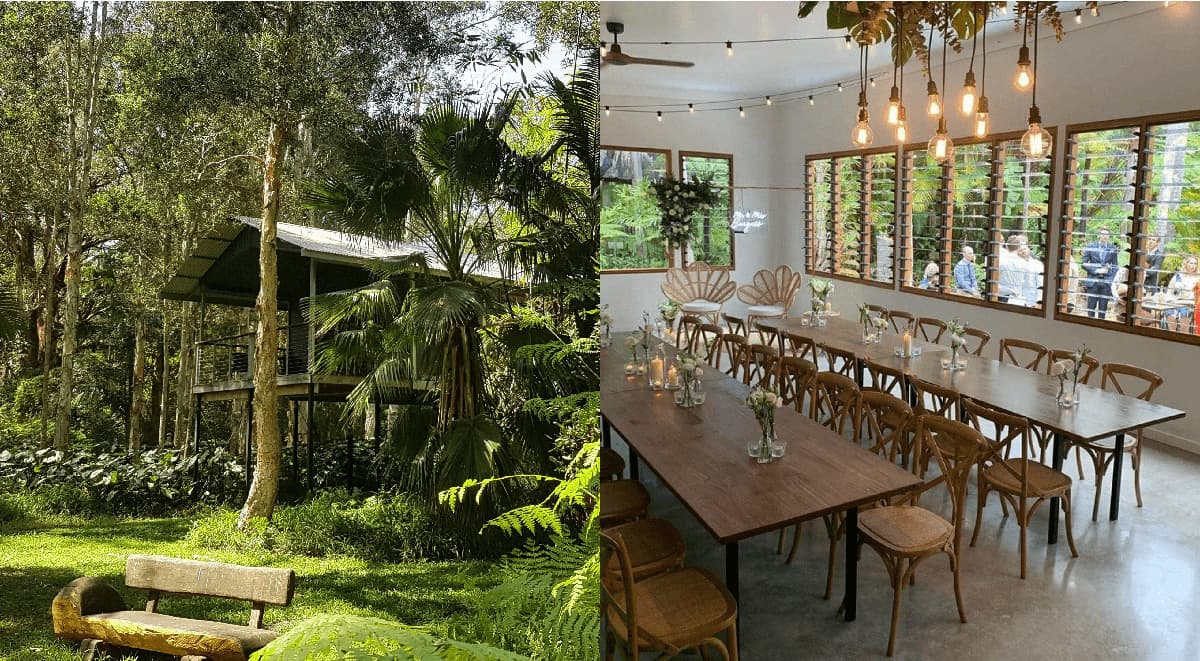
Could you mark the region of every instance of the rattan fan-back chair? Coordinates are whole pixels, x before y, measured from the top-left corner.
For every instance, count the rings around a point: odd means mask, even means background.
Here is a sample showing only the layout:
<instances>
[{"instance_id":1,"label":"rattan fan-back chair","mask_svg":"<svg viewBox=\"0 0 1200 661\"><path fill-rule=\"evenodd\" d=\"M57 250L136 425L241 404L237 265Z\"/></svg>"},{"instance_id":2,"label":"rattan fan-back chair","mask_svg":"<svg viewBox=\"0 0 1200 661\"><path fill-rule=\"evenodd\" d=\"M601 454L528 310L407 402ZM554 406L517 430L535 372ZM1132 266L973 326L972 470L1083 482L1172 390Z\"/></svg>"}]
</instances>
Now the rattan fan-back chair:
<instances>
[{"instance_id":1,"label":"rattan fan-back chair","mask_svg":"<svg viewBox=\"0 0 1200 661\"><path fill-rule=\"evenodd\" d=\"M694 262L683 268L676 267L668 270L661 291L667 298L677 304L682 313L706 317L714 323L718 321L723 304L733 297L737 284L730 279L729 270L714 268L703 262Z\"/></svg>"},{"instance_id":2,"label":"rattan fan-back chair","mask_svg":"<svg viewBox=\"0 0 1200 661\"><path fill-rule=\"evenodd\" d=\"M605 660L613 659L616 645L620 645L626 659L639 659L642 651L658 651L658 658L669 658L689 649L716 649L725 661L737 661L737 603L726 587L708 571L693 566L657 574L635 582L628 550L620 532L602 531L601 536L601 566L604 570L601 577L600 609L608 624L605 645ZM727 633L727 643L716 637L723 632Z\"/></svg>"},{"instance_id":3,"label":"rattan fan-back chair","mask_svg":"<svg viewBox=\"0 0 1200 661\"><path fill-rule=\"evenodd\" d=\"M1073 557L1078 557L1072 531L1071 512L1071 478L1061 471L1047 467L1031 458L1031 428L1028 420L989 408L965 398L962 405L969 424L988 440L988 447L982 452L977 475L977 505L975 523L970 545L975 547L988 495L993 491L1016 513L1020 534L1020 574L1022 579L1026 578L1027 554L1027 531L1034 514L1039 506L1055 497L1061 498L1068 542ZM1021 454L1018 458L1008 459L1010 445L1019 441ZM993 429L990 435L984 431L984 421Z\"/></svg>"},{"instance_id":4,"label":"rattan fan-back chair","mask_svg":"<svg viewBox=\"0 0 1200 661\"><path fill-rule=\"evenodd\" d=\"M756 329L755 320L766 318L786 318L795 298L801 283L801 273L793 271L788 265L781 265L773 271L765 269L756 272L750 284L739 287L736 294L740 301L747 304L747 321L749 328Z\"/></svg>"},{"instance_id":5,"label":"rattan fan-back chair","mask_svg":"<svg viewBox=\"0 0 1200 661\"><path fill-rule=\"evenodd\" d=\"M901 592L905 583L910 582L917 565L928 557L943 553L949 557L958 612L962 623L967 622L960 586L960 540L969 474L987 443L978 432L965 424L928 414L918 416L916 424L917 434L911 466L915 473L924 477L923 467L931 456L936 459L941 472L938 477L926 480L921 486L894 500L888 506L872 508L861 513L859 517L860 541L876 551L885 565L894 591L890 633L887 651L889 657L894 654L899 618ZM951 521L923 507L910 504L922 493L943 484L949 493L953 511Z\"/></svg>"}]
</instances>

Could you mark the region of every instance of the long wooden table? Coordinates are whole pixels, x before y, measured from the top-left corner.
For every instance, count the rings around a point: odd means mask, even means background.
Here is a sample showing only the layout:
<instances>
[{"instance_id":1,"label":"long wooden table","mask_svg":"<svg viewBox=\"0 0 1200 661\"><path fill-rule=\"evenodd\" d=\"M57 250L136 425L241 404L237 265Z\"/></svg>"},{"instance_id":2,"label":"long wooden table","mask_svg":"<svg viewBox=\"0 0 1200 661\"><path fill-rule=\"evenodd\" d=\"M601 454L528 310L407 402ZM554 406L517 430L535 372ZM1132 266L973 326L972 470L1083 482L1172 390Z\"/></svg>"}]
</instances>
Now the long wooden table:
<instances>
[{"instance_id":1,"label":"long wooden table","mask_svg":"<svg viewBox=\"0 0 1200 661\"><path fill-rule=\"evenodd\" d=\"M606 440L615 428L630 447L631 477L639 456L726 549L726 584L738 598L738 541L833 512L846 511L846 595L843 602L847 622L856 618L857 550L857 507L910 489L919 484L921 479L787 407L777 411L776 434L789 445L785 456L767 464L759 464L747 454L746 443L762 434L752 412L743 403L749 387L711 368L705 371L706 404L688 410L675 406L672 391L649 391L643 375L621 382L626 354L622 343L601 351L601 413Z\"/></svg>"},{"instance_id":2,"label":"long wooden table","mask_svg":"<svg viewBox=\"0 0 1200 661\"><path fill-rule=\"evenodd\" d=\"M1089 386L1079 385L1080 402L1073 408L1060 408L1055 400L1059 385L1056 377L982 357L967 356L967 369L951 371L941 368L941 355L949 350L947 346L925 343L921 357L906 359L893 355L900 336L885 332L883 343L862 345L860 325L846 320L831 320L826 327L815 328L801 325L800 319L770 319L758 321L758 326L792 333L855 354L859 361L859 385L863 386L861 365L864 358L898 368L907 374L955 391L968 398L997 409L1027 418L1031 423L1050 430L1054 436L1053 468L1061 470L1067 443L1083 443L1116 436L1109 514L1110 521L1118 518L1125 434L1156 424L1184 417L1184 411ZM1051 500L1048 543L1057 542L1059 497Z\"/></svg>"}]
</instances>

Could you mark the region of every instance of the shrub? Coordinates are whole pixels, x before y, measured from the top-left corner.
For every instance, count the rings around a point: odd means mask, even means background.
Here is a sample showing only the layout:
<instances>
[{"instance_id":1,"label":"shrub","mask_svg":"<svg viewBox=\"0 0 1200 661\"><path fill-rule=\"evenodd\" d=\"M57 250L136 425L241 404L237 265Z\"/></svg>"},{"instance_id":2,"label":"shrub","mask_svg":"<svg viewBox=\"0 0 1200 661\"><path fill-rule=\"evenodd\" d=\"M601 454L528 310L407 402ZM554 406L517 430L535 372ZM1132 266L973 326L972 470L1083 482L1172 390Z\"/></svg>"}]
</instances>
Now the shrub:
<instances>
[{"instance_id":1,"label":"shrub","mask_svg":"<svg viewBox=\"0 0 1200 661\"><path fill-rule=\"evenodd\" d=\"M420 629L377 618L347 615L321 615L301 622L252 656L252 661L270 661L292 659L328 660L343 659L410 659L415 661L522 661L525 657L481 644L472 644L438 638Z\"/></svg>"}]
</instances>

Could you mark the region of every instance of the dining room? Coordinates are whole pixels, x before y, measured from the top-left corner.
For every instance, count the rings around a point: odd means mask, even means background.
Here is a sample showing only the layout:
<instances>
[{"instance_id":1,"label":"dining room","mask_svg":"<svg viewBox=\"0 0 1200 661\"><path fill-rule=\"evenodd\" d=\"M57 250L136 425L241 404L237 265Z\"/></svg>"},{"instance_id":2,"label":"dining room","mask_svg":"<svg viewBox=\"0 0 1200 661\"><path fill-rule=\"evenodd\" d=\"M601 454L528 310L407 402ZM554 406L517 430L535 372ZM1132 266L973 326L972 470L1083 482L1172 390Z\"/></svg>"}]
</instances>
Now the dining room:
<instances>
[{"instance_id":1,"label":"dining room","mask_svg":"<svg viewBox=\"0 0 1200 661\"><path fill-rule=\"evenodd\" d=\"M1200 488L1200 436L1190 414L1200 403L1200 325L1200 95L1193 47L1200 32L1200 6L1174 2L881 3L737 2L601 2L600 214L601 476L601 648L608 659L651 653L733 659L868 658L1200 658L1200 532L1194 522Z\"/></svg>"}]
</instances>

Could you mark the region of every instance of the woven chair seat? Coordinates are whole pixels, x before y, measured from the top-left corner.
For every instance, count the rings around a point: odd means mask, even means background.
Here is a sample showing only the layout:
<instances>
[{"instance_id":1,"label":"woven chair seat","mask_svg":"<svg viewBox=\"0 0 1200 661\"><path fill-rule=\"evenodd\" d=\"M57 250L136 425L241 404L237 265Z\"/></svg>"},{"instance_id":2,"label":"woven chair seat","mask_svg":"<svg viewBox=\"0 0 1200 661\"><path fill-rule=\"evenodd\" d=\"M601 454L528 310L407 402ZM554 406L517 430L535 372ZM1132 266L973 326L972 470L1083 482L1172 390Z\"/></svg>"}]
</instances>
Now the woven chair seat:
<instances>
[{"instance_id":1,"label":"woven chair seat","mask_svg":"<svg viewBox=\"0 0 1200 661\"><path fill-rule=\"evenodd\" d=\"M638 611L637 621L640 631L675 648L686 648L731 625L737 617L737 606L732 596L714 575L703 569L691 567L654 576L634 584L634 589ZM628 635L622 618L611 608L608 621L617 636L627 640Z\"/></svg>"},{"instance_id":2,"label":"woven chair seat","mask_svg":"<svg viewBox=\"0 0 1200 661\"><path fill-rule=\"evenodd\" d=\"M954 532L953 524L935 513L920 507L903 505L877 508L865 511L860 514L858 524L861 531L874 541L894 555L919 555L934 549L941 548L952 539Z\"/></svg>"},{"instance_id":3,"label":"woven chair seat","mask_svg":"<svg viewBox=\"0 0 1200 661\"><path fill-rule=\"evenodd\" d=\"M624 459L616 452L610 448L601 448L599 452L600 466L600 479L606 479L613 477L619 477L623 474L626 464Z\"/></svg>"},{"instance_id":4,"label":"woven chair seat","mask_svg":"<svg viewBox=\"0 0 1200 661\"><path fill-rule=\"evenodd\" d=\"M1019 495L1021 491L1019 475L1023 461L1027 466L1028 487L1027 492L1028 497L1047 497L1061 492L1071 487L1072 479L1064 473L1046 466L1036 461L1024 459L1010 459L1005 462L1018 474L1015 475L998 463L984 469L983 477L996 488L1007 493Z\"/></svg>"},{"instance_id":5,"label":"woven chair seat","mask_svg":"<svg viewBox=\"0 0 1200 661\"><path fill-rule=\"evenodd\" d=\"M648 493L641 483L633 480L601 481L600 488L600 521L602 525L644 517L648 509L650 498Z\"/></svg>"},{"instance_id":6,"label":"woven chair seat","mask_svg":"<svg viewBox=\"0 0 1200 661\"><path fill-rule=\"evenodd\" d=\"M686 550L684 543L676 528L667 521L660 519L642 519L609 528L605 531L613 535L619 534L627 549L634 579L639 580L667 570L682 567ZM614 559L610 573L620 576Z\"/></svg>"},{"instance_id":7,"label":"woven chair seat","mask_svg":"<svg viewBox=\"0 0 1200 661\"><path fill-rule=\"evenodd\" d=\"M680 304L679 309L686 313L713 313L721 310L721 304L719 303L702 299L698 299Z\"/></svg>"}]
</instances>

